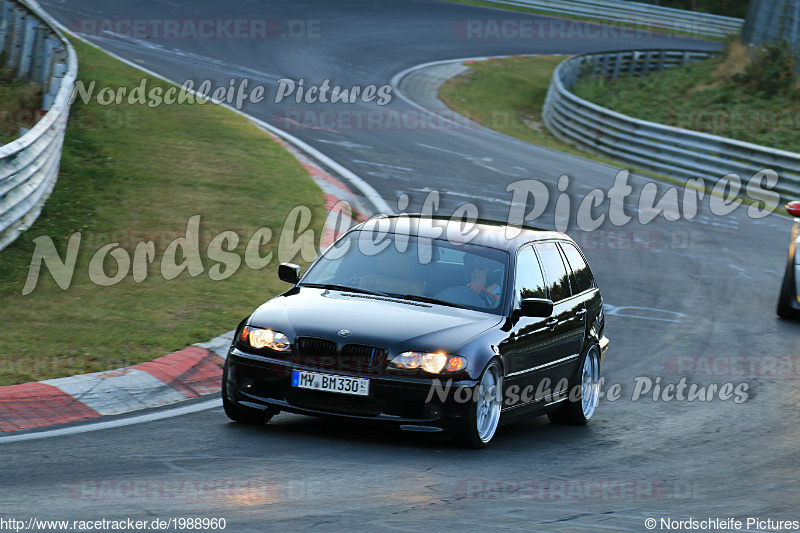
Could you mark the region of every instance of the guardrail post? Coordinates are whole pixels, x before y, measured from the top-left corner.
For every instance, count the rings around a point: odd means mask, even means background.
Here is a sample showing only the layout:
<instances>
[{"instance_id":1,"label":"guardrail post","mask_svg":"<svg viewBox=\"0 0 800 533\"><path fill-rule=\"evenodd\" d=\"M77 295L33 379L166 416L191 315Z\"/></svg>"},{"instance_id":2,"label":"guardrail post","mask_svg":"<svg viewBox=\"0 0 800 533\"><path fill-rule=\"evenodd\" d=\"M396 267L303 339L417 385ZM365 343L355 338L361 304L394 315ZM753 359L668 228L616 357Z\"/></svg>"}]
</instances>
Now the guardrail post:
<instances>
[{"instance_id":1,"label":"guardrail post","mask_svg":"<svg viewBox=\"0 0 800 533\"><path fill-rule=\"evenodd\" d=\"M52 74L49 81L48 87L43 99L42 108L43 110L47 110L51 109L61 85L64 76L67 70L67 65L64 63L55 63L52 67Z\"/></svg>"},{"instance_id":2,"label":"guardrail post","mask_svg":"<svg viewBox=\"0 0 800 533\"><path fill-rule=\"evenodd\" d=\"M642 53L638 51L633 51L630 64L628 71L629 75L635 75L638 67L640 57Z\"/></svg>"},{"instance_id":3,"label":"guardrail post","mask_svg":"<svg viewBox=\"0 0 800 533\"><path fill-rule=\"evenodd\" d=\"M642 69L640 73L641 76L646 76L648 73L650 69L652 60L653 52L649 50L646 54L644 62Z\"/></svg>"},{"instance_id":4,"label":"guardrail post","mask_svg":"<svg viewBox=\"0 0 800 533\"><path fill-rule=\"evenodd\" d=\"M59 46L59 41L50 34L45 36L43 44L41 71L39 75L41 80L41 84L44 88L48 83L52 74L52 71L55 59L55 54L56 50Z\"/></svg>"},{"instance_id":5,"label":"guardrail post","mask_svg":"<svg viewBox=\"0 0 800 533\"><path fill-rule=\"evenodd\" d=\"M6 64L6 68L13 69L17 63L20 51L22 31L22 27L24 22L24 17L21 9L15 6L12 10L9 17L9 22L10 26L9 31L9 43L7 51Z\"/></svg>"},{"instance_id":6,"label":"guardrail post","mask_svg":"<svg viewBox=\"0 0 800 533\"><path fill-rule=\"evenodd\" d=\"M616 80L618 77L621 68L621 64L623 55L622 53L617 53L615 56L615 65L614 70L612 76L612 80Z\"/></svg>"},{"instance_id":7,"label":"guardrail post","mask_svg":"<svg viewBox=\"0 0 800 533\"><path fill-rule=\"evenodd\" d=\"M572 74L571 84L574 86L577 82L581 75L583 71L584 61L579 62L581 63L576 64L576 66L573 70L573 76Z\"/></svg>"},{"instance_id":8,"label":"guardrail post","mask_svg":"<svg viewBox=\"0 0 800 533\"><path fill-rule=\"evenodd\" d=\"M42 64L44 57L45 50L44 49L45 40L47 36L47 28L37 22L35 33L35 37L32 52L30 70L28 77L29 79L40 86L44 84L45 78L42 77Z\"/></svg>"},{"instance_id":9,"label":"guardrail post","mask_svg":"<svg viewBox=\"0 0 800 533\"><path fill-rule=\"evenodd\" d=\"M31 60L35 42L37 21L30 17L25 19L22 32L22 40L20 48L20 53L19 62L17 66L17 78L28 79L30 71Z\"/></svg>"},{"instance_id":10,"label":"guardrail post","mask_svg":"<svg viewBox=\"0 0 800 533\"><path fill-rule=\"evenodd\" d=\"M9 14L12 8L11 3L4 0L0 0L0 53L1 53L7 50L7 43L9 34L10 18Z\"/></svg>"}]
</instances>

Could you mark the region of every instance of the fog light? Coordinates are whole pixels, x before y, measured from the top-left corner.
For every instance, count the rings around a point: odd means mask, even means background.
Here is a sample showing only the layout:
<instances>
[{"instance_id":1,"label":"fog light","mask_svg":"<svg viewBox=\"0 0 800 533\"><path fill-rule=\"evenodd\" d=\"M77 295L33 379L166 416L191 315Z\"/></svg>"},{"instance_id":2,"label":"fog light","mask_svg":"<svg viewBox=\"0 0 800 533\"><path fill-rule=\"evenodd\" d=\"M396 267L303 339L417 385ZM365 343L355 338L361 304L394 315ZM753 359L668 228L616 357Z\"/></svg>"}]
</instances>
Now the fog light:
<instances>
[{"instance_id":1,"label":"fog light","mask_svg":"<svg viewBox=\"0 0 800 533\"><path fill-rule=\"evenodd\" d=\"M240 389L246 391L251 391L253 388L254 384L254 380L251 378L242 378L239 384Z\"/></svg>"}]
</instances>

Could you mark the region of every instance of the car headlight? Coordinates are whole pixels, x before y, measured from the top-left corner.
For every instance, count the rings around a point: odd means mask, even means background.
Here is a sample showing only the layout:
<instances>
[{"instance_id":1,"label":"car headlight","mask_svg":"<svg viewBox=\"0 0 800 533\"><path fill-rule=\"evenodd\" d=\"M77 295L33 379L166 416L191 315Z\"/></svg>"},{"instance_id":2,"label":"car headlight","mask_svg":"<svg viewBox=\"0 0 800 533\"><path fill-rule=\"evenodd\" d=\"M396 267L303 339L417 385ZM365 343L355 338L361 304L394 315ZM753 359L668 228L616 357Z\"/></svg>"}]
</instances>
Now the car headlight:
<instances>
[{"instance_id":1,"label":"car headlight","mask_svg":"<svg viewBox=\"0 0 800 533\"><path fill-rule=\"evenodd\" d=\"M429 373L455 372L466 369L467 361L464 357L441 353L411 352L404 352L393 358L388 365L398 368L413 370L414 369L421 369Z\"/></svg>"},{"instance_id":2,"label":"car headlight","mask_svg":"<svg viewBox=\"0 0 800 533\"><path fill-rule=\"evenodd\" d=\"M288 337L283 333L269 329L252 327L253 326L245 326L240 333L240 341L244 344L256 349L270 348L270 349L283 352L291 350L291 346Z\"/></svg>"}]
</instances>

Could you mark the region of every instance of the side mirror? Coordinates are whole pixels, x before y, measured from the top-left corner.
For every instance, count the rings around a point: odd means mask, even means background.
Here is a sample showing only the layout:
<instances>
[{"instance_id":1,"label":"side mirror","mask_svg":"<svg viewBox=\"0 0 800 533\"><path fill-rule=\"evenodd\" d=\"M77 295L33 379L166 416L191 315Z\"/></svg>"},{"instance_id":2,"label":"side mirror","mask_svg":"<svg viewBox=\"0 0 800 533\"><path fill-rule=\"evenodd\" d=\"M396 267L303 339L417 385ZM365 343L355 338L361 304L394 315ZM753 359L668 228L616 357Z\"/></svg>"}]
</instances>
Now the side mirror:
<instances>
[{"instance_id":1,"label":"side mirror","mask_svg":"<svg viewBox=\"0 0 800 533\"><path fill-rule=\"evenodd\" d=\"M281 280L288 283L295 284L299 281L300 277L300 268L298 265L289 263L281 263L278 270L278 275Z\"/></svg>"},{"instance_id":2,"label":"side mirror","mask_svg":"<svg viewBox=\"0 0 800 533\"><path fill-rule=\"evenodd\" d=\"M521 301L520 312L520 316L535 317L550 317L552 314L554 305L552 301L548 299L530 298L525 298Z\"/></svg>"},{"instance_id":3,"label":"side mirror","mask_svg":"<svg viewBox=\"0 0 800 533\"><path fill-rule=\"evenodd\" d=\"M793 201L788 203L785 207L788 213L793 217L800 217L800 201Z\"/></svg>"}]
</instances>

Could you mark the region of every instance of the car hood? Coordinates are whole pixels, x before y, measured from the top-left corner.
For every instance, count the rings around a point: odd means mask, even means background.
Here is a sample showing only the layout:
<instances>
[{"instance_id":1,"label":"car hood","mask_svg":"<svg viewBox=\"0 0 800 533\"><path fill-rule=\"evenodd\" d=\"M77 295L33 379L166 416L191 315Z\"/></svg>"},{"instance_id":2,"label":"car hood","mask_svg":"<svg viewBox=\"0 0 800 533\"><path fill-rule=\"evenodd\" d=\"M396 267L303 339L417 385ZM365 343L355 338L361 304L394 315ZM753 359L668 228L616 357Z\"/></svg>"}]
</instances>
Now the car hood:
<instances>
[{"instance_id":1,"label":"car hood","mask_svg":"<svg viewBox=\"0 0 800 533\"><path fill-rule=\"evenodd\" d=\"M497 315L447 306L324 289L297 287L265 303L252 314L247 323L253 326L269 328L283 332L294 342L295 337L314 337L330 339L341 345L348 344L361 344L383 348L394 354L406 351L443 351L456 354L459 347L477 335L500 323L504 318ZM342 330L351 332L345 336L339 335Z\"/></svg>"}]
</instances>

